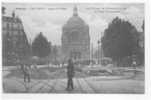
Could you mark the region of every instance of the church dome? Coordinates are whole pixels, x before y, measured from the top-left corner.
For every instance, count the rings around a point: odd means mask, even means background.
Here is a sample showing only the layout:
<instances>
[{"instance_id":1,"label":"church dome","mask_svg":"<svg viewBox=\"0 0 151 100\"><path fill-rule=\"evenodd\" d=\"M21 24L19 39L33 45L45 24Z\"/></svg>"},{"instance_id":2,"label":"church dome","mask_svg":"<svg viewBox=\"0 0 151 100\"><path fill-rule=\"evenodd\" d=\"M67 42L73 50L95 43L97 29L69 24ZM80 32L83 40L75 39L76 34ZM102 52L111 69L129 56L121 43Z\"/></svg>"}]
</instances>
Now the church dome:
<instances>
[{"instance_id":1,"label":"church dome","mask_svg":"<svg viewBox=\"0 0 151 100\"><path fill-rule=\"evenodd\" d=\"M69 57L73 57L75 59L88 59L90 54L90 43L89 30L89 26L78 16L77 7L74 7L73 12L73 16L69 18L69 19L65 25L63 26L62 31L62 51L64 56L68 58Z\"/></svg>"},{"instance_id":2,"label":"church dome","mask_svg":"<svg viewBox=\"0 0 151 100\"><path fill-rule=\"evenodd\" d=\"M73 24L81 24L79 25L84 24L86 23L78 16L73 16L70 18L69 19L67 22L67 24L70 24L68 25Z\"/></svg>"},{"instance_id":3,"label":"church dome","mask_svg":"<svg viewBox=\"0 0 151 100\"><path fill-rule=\"evenodd\" d=\"M87 25L82 18L81 19L78 15L77 7L74 7L73 12L73 16L69 18L69 19L65 25L64 26L64 27L68 27L77 26L75 25L80 26L87 26Z\"/></svg>"}]
</instances>

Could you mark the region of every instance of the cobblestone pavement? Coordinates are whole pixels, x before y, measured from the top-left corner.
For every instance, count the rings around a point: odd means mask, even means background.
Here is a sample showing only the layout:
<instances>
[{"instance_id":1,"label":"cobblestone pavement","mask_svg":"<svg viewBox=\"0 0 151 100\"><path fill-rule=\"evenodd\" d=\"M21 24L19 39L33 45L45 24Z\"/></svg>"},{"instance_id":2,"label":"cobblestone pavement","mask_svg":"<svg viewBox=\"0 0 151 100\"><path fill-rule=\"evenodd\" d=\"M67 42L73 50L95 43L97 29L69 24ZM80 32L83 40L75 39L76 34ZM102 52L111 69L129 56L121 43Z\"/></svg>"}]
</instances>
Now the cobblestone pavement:
<instances>
[{"instance_id":1,"label":"cobblestone pavement","mask_svg":"<svg viewBox=\"0 0 151 100\"><path fill-rule=\"evenodd\" d=\"M112 76L108 77L103 76L101 77L97 77L79 78L74 78L74 90L72 91L66 91L67 79L62 79L44 80L33 80L29 83L25 83L24 84L23 79L14 77L10 78L4 78L3 81L3 92L6 93L130 93L144 93L144 80L128 79L125 78L123 79L119 77Z\"/></svg>"}]
</instances>

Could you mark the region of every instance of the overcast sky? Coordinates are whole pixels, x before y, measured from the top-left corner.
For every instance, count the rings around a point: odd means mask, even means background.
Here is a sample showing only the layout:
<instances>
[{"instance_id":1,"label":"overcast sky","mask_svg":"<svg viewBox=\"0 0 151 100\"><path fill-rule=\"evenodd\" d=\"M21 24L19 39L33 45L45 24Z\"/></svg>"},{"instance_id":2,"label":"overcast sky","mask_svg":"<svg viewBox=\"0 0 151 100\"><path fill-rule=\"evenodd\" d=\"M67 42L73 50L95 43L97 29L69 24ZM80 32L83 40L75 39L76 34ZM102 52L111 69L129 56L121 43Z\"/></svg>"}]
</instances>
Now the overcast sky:
<instances>
[{"instance_id":1,"label":"overcast sky","mask_svg":"<svg viewBox=\"0 0 151 100\"><path fill-rule=\"evenodd\" d=\"M73 7L76 5L78 9L78 15L88 24L90 29L90 34L91 42L95 48L97 45L97 41L101 36L101 34L103 34L105 28L107 28L108 24L117 16L125 20L129 20L137 29L138 31L142 31L141 27L144 19L144 4L34 4L26 3L28 4L8 3L4 3L2 4L6 9L5 13L6 12L5 16L11 16L12 11L15 11L17 17L18 16L22 20L26 34L27 34L28 39L33 40L38 33L41 32L46 36L48 40L52 42L53 45L61 45L61 41L62 27L71 16L72 16L73 12Z\"/></svg>"}]
</instances>

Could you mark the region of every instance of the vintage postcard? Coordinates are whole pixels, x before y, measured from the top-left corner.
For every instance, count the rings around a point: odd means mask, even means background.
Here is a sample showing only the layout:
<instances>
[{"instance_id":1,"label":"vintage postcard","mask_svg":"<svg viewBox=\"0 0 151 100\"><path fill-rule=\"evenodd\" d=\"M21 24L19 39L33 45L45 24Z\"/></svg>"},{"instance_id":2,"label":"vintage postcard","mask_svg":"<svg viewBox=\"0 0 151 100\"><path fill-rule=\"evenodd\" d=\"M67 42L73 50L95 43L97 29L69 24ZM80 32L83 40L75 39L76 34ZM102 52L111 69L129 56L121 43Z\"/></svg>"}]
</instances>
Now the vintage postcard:
<instances>
[{"instance_id":1,"label":"vintage postcard","mask_svg":"<svg viewBox=\"0 0 151 100\"><path fill-rule=\"evenodd\" d=\"M2 2L1 8L2 8L1 20L2 20L2 71L2 90L3 94L13 93L38 93L61 94L59 93L68 94L87 94L85 93L94 94L145 94L145 61L144 57L145 51L145 41L145 16L144 12L145 7L144 3L16 3Z\"/></svg>"}]
</instances>

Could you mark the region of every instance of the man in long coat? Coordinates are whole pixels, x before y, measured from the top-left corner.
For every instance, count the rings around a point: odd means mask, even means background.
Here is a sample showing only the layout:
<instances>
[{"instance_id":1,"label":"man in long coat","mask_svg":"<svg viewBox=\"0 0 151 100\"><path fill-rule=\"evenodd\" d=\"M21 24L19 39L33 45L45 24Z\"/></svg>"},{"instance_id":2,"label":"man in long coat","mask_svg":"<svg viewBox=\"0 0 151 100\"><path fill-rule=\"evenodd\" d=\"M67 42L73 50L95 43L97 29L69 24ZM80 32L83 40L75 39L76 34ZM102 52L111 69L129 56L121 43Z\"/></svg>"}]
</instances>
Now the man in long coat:
<instances>
[{"instance_id":1,"label":"man in long coat","mask_svg":"<svg viewBox=\"0 0 151 100\"><path fill-rule=\"evenodd\" d=\"M70 59L68 60L67 73L68 81L67 86L67 90L71 90L72 89L73 91L74 87L73 84L73 80L72 80L74 76L74 65L72 59Z\"/></svg>"}]
</instances>

